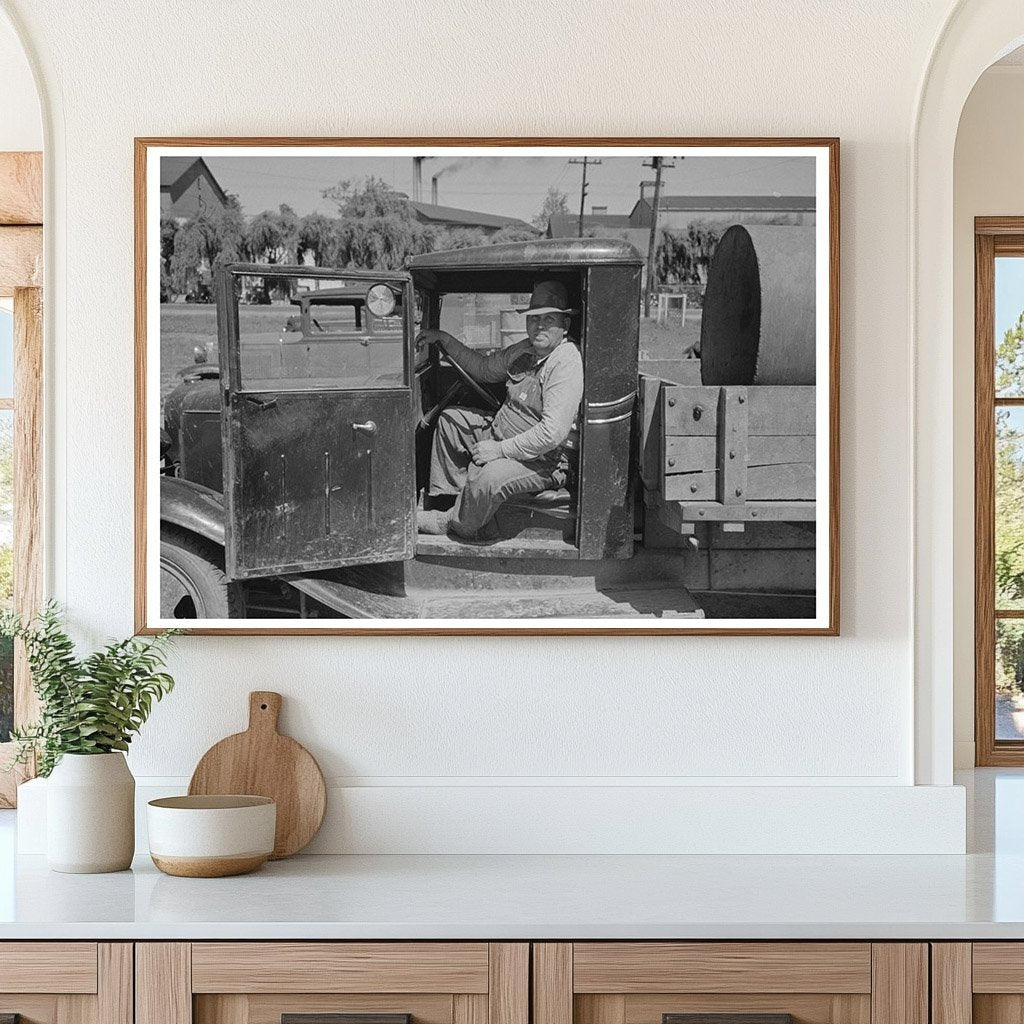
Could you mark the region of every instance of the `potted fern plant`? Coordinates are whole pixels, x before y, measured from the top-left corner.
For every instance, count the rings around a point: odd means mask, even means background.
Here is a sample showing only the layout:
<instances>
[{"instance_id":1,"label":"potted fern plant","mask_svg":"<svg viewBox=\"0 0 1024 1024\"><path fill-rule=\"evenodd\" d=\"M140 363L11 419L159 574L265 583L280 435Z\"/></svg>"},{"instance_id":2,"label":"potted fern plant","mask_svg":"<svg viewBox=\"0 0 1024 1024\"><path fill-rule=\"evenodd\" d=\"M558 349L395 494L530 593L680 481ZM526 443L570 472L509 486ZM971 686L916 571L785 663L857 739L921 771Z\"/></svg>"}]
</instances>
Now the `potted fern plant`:
<instances>
[{"instance_id":1,"label":"potted fern plant","mask_svg":"<svg viewBox=\"0 0 1024 1024\"><path fill-rule=\"evenodd\" d=\"M24 623L13 611L0 614L0 634L22 641L41 711L37 721L12 732L17 752L13 765L35 757L38 776L47 777L47 859L51 869L64 872L106 872L129 868L134 852L134 779L123 756L133 736L151 714L153 704L173 689L172 676L162 671L173 630L150 638L135 637L114 641L80 659L64 626L58 606L50 602L36 619Z\"/></svg>"}]
</instances>

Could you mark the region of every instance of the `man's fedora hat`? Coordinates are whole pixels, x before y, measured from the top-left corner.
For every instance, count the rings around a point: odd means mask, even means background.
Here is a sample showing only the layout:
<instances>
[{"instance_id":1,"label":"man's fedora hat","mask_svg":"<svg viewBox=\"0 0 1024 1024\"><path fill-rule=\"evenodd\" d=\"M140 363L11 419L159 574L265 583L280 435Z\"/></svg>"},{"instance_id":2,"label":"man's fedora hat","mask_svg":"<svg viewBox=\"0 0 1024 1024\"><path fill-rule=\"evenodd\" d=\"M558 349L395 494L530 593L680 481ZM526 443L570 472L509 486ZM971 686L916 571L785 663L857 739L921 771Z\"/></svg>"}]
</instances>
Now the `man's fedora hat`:
<instances>
[{"instance_id":1,"label":"man's fedora hat","mask_svg":"<svg viewBox=\"0 0 1024 1024\"><path fill-rule=\"evenodd\" d=\"M554 281L541 281L534 286L530 301L529 308L516 310L527 315L541 315L547 313L558 313L573 314L577 311L568 307L568 295L566 287L561 283Z\"/></svg>"}]
</instances>

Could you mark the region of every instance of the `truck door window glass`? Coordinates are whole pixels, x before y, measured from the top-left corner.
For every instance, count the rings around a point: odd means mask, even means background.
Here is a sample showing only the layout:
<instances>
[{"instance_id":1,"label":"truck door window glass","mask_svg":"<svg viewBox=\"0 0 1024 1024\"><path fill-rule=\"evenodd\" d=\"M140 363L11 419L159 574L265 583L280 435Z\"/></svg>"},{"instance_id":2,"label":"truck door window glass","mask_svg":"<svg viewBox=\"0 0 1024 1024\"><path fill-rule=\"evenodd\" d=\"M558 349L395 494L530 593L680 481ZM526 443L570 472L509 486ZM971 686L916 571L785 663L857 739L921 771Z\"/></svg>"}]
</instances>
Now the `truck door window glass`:
<instances>
[{"instance_id":1,"label":"truck door window glass","mask_svg":"<svg viewBox=\"0 0 1024 1024\"><path fill-rule=\"evenodd\" d=\"M298 277L238 277L237 298L240 374L244 390L366 390L405 387L405 344L401 304L388 317L375 316L363 301L368 281L322 282Z\"/></svg>"}]
</instances>

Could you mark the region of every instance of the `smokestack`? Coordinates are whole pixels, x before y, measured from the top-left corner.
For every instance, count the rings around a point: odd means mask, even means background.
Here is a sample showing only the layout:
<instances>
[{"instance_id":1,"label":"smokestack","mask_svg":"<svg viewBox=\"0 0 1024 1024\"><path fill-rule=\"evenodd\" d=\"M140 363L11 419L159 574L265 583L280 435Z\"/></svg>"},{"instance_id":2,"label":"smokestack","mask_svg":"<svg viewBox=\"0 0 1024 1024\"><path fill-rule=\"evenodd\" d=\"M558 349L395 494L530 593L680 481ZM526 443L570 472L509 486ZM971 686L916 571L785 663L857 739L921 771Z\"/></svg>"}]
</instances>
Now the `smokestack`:
<instances>
[{"instance_id":1,"label":"smokestack","mask_svg":"<svg viewBox=\"0 0 1024 1024\"><path fill-rule=\"evenodd\" d=\"M648 188L653 189L656 183L652 180L650 181L642 181L640 184L640 197L641 201L646 200L646 192Z\"/></svg>"},{"instance_id":2,"label":"smokestack","mask_svg":"<svg viewBox=\"0 0 1024 1024\"><path fill-rule=\"evenodd\" d=\"M440 175L440 172L431 178L431 202L434 206L438 204L438 179Z\"/></svg>"},{"instance_id":3,"label":"smokestack","mask_svg":"<svg viewBox=\"0 0 1024 1024\"><path fill-rule=\"evenodd\" d=\"M422 163L425 157L413 157L413 197L414 201L421 201L422 179Z\"/></svg>"}]
</instances>

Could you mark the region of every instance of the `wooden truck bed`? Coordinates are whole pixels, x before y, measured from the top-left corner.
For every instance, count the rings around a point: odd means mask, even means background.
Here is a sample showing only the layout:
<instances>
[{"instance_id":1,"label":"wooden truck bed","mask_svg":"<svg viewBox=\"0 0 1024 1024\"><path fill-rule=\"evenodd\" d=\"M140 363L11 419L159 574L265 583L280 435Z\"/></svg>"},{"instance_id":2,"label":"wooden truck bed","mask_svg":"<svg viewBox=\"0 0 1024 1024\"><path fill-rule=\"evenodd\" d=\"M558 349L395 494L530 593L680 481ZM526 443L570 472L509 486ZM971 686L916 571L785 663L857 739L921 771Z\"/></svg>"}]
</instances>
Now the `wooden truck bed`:
<instances>
[{"instance_id":1,"label":"wooden truck bed","mask_svg":"<svg viewBox=\"0 0 1024 1024\"><path fill-rule=\"evenodd\" d=\"M647 509L672 531L690 532L686 524L705 522L806 522L815 520L816 473L815 454L815 388L811 386L722 386L681 385L641 375L639 393L641 424L641 471Z\"/></svg>"}]
</instances>

